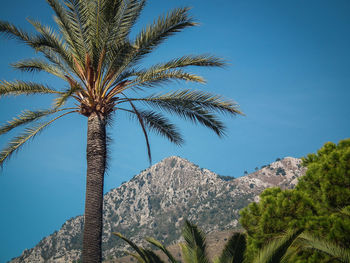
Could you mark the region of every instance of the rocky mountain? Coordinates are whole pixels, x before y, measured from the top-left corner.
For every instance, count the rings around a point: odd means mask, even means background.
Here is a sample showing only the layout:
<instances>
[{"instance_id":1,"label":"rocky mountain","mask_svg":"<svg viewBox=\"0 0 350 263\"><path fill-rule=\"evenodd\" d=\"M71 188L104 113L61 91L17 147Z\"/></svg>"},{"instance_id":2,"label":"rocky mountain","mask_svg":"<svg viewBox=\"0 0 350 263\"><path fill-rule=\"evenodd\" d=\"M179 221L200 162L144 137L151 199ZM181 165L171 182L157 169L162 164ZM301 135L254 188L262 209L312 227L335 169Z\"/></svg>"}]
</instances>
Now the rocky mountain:
<instances>
[{"instance_id":1,"label":"rocky mountain","mask_svg":"<svg viewBox=\"0 0 350 263\"><path fill-rule=\"evenodd\" d=\"M253 201L258 201L259 194L266 188L276 186L284 188L291 188L297 183L298 177L304 174L305 170L301 165L301 160L289 157L266 166L251 174L235 179L233 177L221 176L179 157L173 156L165 159L140 173L129 181L107 193L104 197L104 215L103 254L105 259L110 259L121 255L126 249L127 245L114 236L111 232L120 232L142 245L145 236L152 236L166 244L171 244L179 240L182 223L185 218L196 223L207 232L238 228L239 210ZM24 251L20 257L13 259L11 263L24 262L78 262L81 255L83 220L83 216L78 216L65 222L61 229L40 241L34 248Z\"/></svg>"}]
</instances>

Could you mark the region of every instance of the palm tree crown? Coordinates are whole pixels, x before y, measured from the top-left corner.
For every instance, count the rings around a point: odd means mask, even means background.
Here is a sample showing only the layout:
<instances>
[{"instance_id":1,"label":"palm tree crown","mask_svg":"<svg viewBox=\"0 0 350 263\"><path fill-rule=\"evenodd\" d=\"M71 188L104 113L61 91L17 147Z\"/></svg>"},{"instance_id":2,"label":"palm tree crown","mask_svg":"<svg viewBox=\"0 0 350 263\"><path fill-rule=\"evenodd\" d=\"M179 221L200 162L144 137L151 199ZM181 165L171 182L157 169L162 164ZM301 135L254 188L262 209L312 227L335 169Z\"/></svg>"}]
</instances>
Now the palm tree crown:
<instances>
[{"instance_id":1,"label":"palm tree crown","mask_svg":"<svg viewBox=\"0 0 350 263\"><path fill-rule=\"evenodd\" d=\"M223 59L208 55L189 55L176 58L164 63L158 63L146 69L139 68L141 60L167 38L177 32L196 24L188 14L189 8L179 8L167 13L139 32L133 40L129 40L129 33L145 5L145 0L112 1L108 0L91 1L75 0L67 0L62 3L57 0L47 0L56 14L55 21L59 28L58 32L40 22L28 19L37 32L30 34L7 22L0 21L0 32L4 35L20 40L38 52L42 53L46 59L37 58L23 60L11 65L16 69L29 72L45 71L62 79L70 85L68 89L58 90L42 84L22 81L7 82L3 80L0 85L0 96L28 94L56 94L53 108L46 110L25 111L21 114L1 127L0 135L16 127L37 121L41 118L60 113L60 115L47 122L27 128L24 133L14 139L0 154L1 164L26 142L55 120L70 113L76 112L88 117L93 113L106 117L116 111L124 111L137 117L148 142L147 129L152 130L164 136L175 144L181 144L183 140L175 126L159 113L148 109L141 109L134 103L139 102L184 118L207 126L220 136L224 134L224 126L212 112L224 112L235 115L241 113L234 102L202 91L184 90L161 94L155 94L144 97L130 97L132 91L154 87L175 80L183 80L204 83L204 78L184 71L187 66L224 66ZM70 108L64 107L68 99L74 99L78 107Z\"/></svg>"}]
</instances>

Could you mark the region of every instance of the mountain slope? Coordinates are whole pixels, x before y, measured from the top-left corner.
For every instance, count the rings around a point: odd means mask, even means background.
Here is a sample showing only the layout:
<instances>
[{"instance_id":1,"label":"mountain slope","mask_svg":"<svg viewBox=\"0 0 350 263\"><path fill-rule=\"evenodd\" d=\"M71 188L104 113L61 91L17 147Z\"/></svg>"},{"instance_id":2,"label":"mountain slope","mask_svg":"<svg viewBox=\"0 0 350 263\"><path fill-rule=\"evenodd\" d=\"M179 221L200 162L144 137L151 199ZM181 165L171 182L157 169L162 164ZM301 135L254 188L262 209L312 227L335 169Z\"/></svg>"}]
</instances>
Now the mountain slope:
<instances>
[{"instance_id":1,"label":"mountain slope","mask_svg":"<svg viewBox=\"0 0 350 263\"><path fill-rule=\"evenodd\" d=\"M145 236L152 236L166 244L174 243L179 239L182 223L185 217L207 231L231 229L238 226L239 210L251 202L258 199L258 195L266 188L276 186L284 188L292 188L296 183L298 177L304 174L305 168L301 167L301 160L289 157L269 165L253 173L237 179L222 177L206 169L201 168L185 159L173 156L165 159L140 173L129 181L107 193L104 197L104 222L103 247L105 259L121 255L127 246L111 234L119 231L137 242L142 243ZM12 260L11 262L73 262L79 259L82 240L83 217L79 216L65 222L60 230L45 238L36 246L29 250L25 250L21 256Z\"/></svg>"}]
</instances>

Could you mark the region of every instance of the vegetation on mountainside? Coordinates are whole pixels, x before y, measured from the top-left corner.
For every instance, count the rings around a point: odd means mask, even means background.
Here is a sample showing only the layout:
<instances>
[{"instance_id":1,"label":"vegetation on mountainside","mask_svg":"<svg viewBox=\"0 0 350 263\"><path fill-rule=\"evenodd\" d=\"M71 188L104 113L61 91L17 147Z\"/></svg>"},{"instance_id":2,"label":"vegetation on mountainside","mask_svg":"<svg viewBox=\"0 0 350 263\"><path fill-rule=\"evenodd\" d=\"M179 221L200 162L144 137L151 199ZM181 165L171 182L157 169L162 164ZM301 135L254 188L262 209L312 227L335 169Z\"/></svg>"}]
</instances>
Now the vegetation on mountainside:
<instances>
[{"instance_id":1,"label":"vegetation on mountainside","mask_svg":"<svg viewBox=\"0 0 350 263\"><path fill-rule=\"evenodd\" d=\"M248 236L247 241L248 243L247 248L249 252L250 258L253 258L263 246L267 242L281 233L289 229L298 230L305 230L317 237L323 240L331 242L339 246L346 248L350 247L350 139L340 141L338 145L331 143L327 143L315 154L310 154L303 160L303 164L308 168L305 176L301 177L295 189L291 190L282 190L278 188L267 189L261 194L259 203L254 202L241 211L241 218L240 222L247 232ZM330 256L326 256L320 252L307 250L309 251L300 251L291 257L290 262L306 263L333 262Z\"/></svg>"}]
</instances>

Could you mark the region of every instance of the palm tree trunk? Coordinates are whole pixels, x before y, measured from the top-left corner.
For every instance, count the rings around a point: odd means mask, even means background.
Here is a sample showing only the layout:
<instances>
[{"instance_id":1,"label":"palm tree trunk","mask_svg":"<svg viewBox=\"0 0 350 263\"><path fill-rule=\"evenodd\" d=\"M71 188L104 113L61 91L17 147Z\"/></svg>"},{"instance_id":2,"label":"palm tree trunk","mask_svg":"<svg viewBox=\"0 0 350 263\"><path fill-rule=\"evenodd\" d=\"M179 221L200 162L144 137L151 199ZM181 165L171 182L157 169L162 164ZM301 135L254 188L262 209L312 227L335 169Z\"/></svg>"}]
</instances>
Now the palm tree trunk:
<instances>
[{"instance_id":1,"label":"palm tree trunk","mask_svg":"<svg viewBox=\"0 0 350 263\"><path fill-rule=\"evenodd\" d=\"M106 161L106 124L105 117L92 112L88 119L87 148L87 173L86 190L85 209L84 224L83 247L83 263L98 263L102 262L102 247L103 207L103 193L104 177Z\"/></svg>"}]
</instances>

